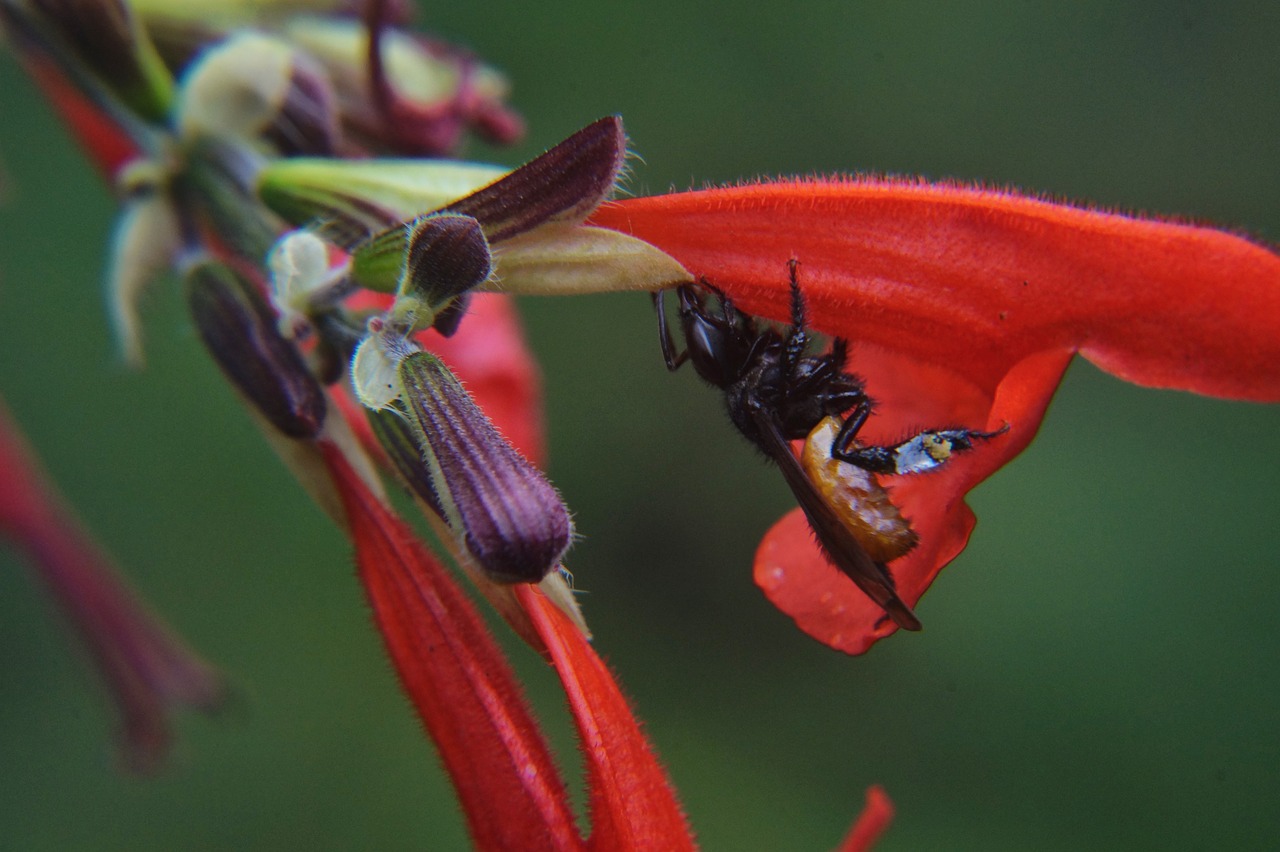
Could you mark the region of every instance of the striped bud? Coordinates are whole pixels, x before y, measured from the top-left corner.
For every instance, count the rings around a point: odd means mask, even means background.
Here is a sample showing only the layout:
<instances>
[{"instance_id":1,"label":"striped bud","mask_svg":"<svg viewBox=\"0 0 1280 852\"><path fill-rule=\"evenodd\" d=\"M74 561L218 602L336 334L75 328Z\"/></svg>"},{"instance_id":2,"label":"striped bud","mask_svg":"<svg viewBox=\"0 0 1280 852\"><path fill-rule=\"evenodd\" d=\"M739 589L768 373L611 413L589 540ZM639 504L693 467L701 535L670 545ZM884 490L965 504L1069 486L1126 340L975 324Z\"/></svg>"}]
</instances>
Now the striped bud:
<instances>
[{"instance_id":1,"label":"striped bud","mask_svg":"<svg viewBox=\"0 0 1280 852\"><path fill-rule=\"evenodd\" d=\"M503 439L444 364L430 353L417 352L401 360L399 370L405 408L418 440L443 517L479 567L492 581L508 583L537 583L557 567L573 538L573 525L562 499L544 475Z\"/></svg>"}]
</instances>

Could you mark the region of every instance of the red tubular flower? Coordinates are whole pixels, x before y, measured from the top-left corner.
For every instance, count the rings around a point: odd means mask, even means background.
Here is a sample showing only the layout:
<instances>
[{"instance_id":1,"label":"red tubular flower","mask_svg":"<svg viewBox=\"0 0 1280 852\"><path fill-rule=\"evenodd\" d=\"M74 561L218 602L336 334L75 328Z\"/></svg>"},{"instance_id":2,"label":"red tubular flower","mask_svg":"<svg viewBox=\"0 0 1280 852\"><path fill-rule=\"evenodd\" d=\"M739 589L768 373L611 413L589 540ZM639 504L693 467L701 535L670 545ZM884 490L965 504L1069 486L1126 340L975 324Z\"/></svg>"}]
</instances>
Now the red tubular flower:
<instances>
[{"instance_id":1,"label":"red tubular flower","mask_svg":"<svg viewBox=\"0 0 1280 852\"><path fill-rule=\"evenodd\" d=\"M422 718L453 781L477 847L484 849L582 849L562 781L507 663L470 603L404 523L373 495L335 447L322 445L345 505L360 571L386 645L406 690Z\"/></svg>"},{"instance_id":2,"label":"red tubular flower","mask_svg":"<svg viewBox=\"0 0 1280 852\"><path fill-rule=\"evenodd\" d=\"M173 708L184 705L206 711L216 710L225 699L225 685L219 673L194 653L132 593L93 540L55 492L1 403L0 408L0 532L27 552L49 590L83 639L117 704L122 718L121 751L126 768L143 774L161 768L172 740L168 716Z\"/></svg>"},{"instance_id":3,"label":"red tubular flower","mask_svg":"<svg viewBox=\"0 0 1280 852\"><path fill-rule=\"evenodd\" d=\"M1106 371L1134 383L1237 399L1280 402L1280 256L1258 244L1224 231L1068 206L1003 191L862 177L845 180L785 181L619 201L598 210L592 222L640 237L674 256L695 276L714 283L746 311L784 321L789 315L786 263L796 257L811 325L853 343L851 363L879 404L862 435L867 442L894 441L923 423L1009 430L933 473L888 482L895 500L920 536L920 546L891 566L904 600L914 604L941 568L962 550L975 522L963 495L1028 445L1072 355L1079 353ZM883 612L826 563L798 511L786 516L765 538L756 556L755 579L771 600L818 640L849 653L861 653L896 628L880 623Z\"/></svg>"},{"instance_id":4,"label":"red tubular flower","mask_svg":"<svg viewBox=\"0 0 1280 852\"><path fill-rule=\"evenodd\" d=\"M472 836L479 849L589 849L606 851L694 849L694 840L669 781L611 673L570 619L531 585L518 585L516 594L547 649L562 682L577 727L585 759L592 833L583 840L549 749L498 646L449 574L415 538L406 524L372 494L336 447L320 444L344 502L361 572L381 633L405 689L421 717L456 788ZM840 847L847 852L867 851L892 819L892 806L881 788L868 790L866 808Z\"/></svg>"}]
</instances>

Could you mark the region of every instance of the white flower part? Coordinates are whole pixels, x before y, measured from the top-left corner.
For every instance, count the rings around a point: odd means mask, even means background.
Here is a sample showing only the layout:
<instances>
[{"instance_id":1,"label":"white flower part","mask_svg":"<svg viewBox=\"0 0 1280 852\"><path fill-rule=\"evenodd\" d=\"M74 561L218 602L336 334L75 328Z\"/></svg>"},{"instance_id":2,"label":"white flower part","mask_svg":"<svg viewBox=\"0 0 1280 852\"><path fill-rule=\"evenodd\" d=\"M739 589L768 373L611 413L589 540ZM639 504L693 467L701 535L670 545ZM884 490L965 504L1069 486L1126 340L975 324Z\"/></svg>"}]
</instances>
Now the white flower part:
<instances>
[{"instance_id":1,"label":"white flower part","mask_svg":"<svg viewBox=\"0 0 1280 852\"><path fill-rule=\"evenodd\" d=\"M232 37L207 52L195 63L182 82L177 123L180 135L187 137L204 133L253 139L278 115L288 93L293 71L294 51L285 41L264 34L248 32Z\"/></svg>"},{"instance_id":2,"label":"white flower part","mask_svg":"<svg viewBox=\"0 0 1280 852\"><path fill-rule=\"evenodd\" d=\"M279 330L285 338L294 338L310 324L308 318L318 297L342 280L346 273L346 266L330 267L328 245L313 233L302 229L288 233L278 240L268 256L268 265L271 275L271 300L280 315Z\"/></svg>"},{"instance_id":3,"label":"white flower part","mask_svg":"<svg viewBox=\"0 0 1280 852\"><path fill-rule=\"evenodd\" d=\"M358 400L367 408L374 410L384 410L403 395L403 386L399 377L399 364L409 355L419 350L418 346L406 338L401 330L385 327L380 319L371 322L370 333L357 347L351 363L351 380Z\"/></svg>"},{"instance_id":4,"label":"white flower part","mask_svg":"<svg viewBox=\"0 0 1280 852\"><path fill-rule=\"evenodd\" d=\"M107 285L110 313L122 354L130 366L141 367L144 359L138 303L146 288L154 278L168 268L179 250L181 239L176 216L169 199L162 192L142 196L126 202L112 238Z\"/></svg>"}]
</instances>

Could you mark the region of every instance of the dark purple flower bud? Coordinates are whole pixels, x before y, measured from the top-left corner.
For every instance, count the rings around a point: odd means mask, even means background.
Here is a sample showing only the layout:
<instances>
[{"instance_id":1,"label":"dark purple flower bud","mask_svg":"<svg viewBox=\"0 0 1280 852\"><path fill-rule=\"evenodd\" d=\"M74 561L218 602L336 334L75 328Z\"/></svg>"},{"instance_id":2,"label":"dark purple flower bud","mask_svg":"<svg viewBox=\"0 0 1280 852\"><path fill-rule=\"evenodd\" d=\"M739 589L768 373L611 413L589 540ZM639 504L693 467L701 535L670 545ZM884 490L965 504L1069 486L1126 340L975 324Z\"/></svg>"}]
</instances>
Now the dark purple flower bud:
<instances>
[{"instance_id":1,"label":"dark purple flower bud","mask_svg":"<svg viewBox=\"0 0 1280 852\"><path fill-rule=\"evenodd\" d=\"M180 134L188 139L201 135L228 137L253 144L264 140L285 156L334 154L338 146L339 128L338 104L326 71L317 61L280 38L254 32L243 32L231 37L204 52L183 77L177 123Z\"/></svg>"},{"instance_id":2,"label":"dark purple flower bud","mask_svg":"<svg viewBox=\"0 0 1280 852\"><path fill-rule=\"evenodd\" d=\"M423 453L413 427L401 411L391 409L371 410L366 409L366 414L374 435L404 484L415 494L437 515L444 519L444 514L434 488L430 470L423 460Z\"/></svg>"},{"instance_id":3,"label":"dark purple flower bud","mask_svg":"<svg viewBox=\"0 0 1280 852\"><path fill-rule=\"evenodd\" d=\"M404 277L400 289L400 295L414 295L433 307L443 304L471 290L488 279L493 269L489 246L479 222L468 216L444 213L419 218L410 229Z\"/></svg>"},{"instance_id":4,"label":"dark purple flower bud","mask_svg":"<svg viewBox=\"0 0 1280 852\"><path fill-rule=\"evenodd\" d=\"M478 222L469 216L442 213L423 216L381 234L357 247L352 254L351 276L363 287L384 292L395 291L398 297L410 299L432 312L483 283L492 273L493 265L488 242Z\"/></svg>"},{"instance_id":5,"label":"dark purple flower bud","mask_svg":"<svg viewBox=\"0 0 1280 852\"><path fill-rule=\"evenodd\" d=\"M295 59L283 102L279 105L279 111L263 134L283 156L336 156L340 145L340 130L337 101L330 84L321 67L299 54Z\"/></svg>"},{"instance_id":6,"label":"dark purple flower bud","mask_svg":"<svg viewBox=\"0 0 1280 852\"><path fill-rule=\"evenodd\" d=\"M398 373L403 387L402 401L412 421L444 520L459 537L470 555L491 580L507 583L537 583L558 566L573 537L573 525L563 501L544 475L503 439L444 364L430 353L417 352L401 360Z\"/></svg>"},{"instance_id":7,"label":"dark purple flower bud","mask_svg":"<svg viewBox=\"0 0 1280 852\"><path fill-rule=\"evenodd\" d=\"M224 264L206 260L192 267L187 274L186 289L188 303L200 337L223 371L238 389L280 432L292 438L314 438L323 426L327 405L322 388L307 367L297 349L278 332L278 319L256 287Z\"/></svg>"},{"instance_id":8,"label":"dark purple flower bud","mask_svg":"<svg viewBox=\"0 0 1280 852\"><path fill-rule=\"evenodd\" d=\"M461 271L472 266L480 272L480 261L487 259L489 244L519 235L549 222L582 223L613 191L625 159L625 139L620 118L611 116L591 124L532 161L437 212L379 230L351 247L353 258L352 276L361 286L383 292L396 290L405 295L406 269L412 276L414 263L403 256L415 250L411 243L422 239L420 252L453 263L464 254L472 258L451 275L462 292L483 281L487 274L464 288ZM351 192L339 201L339 193L313 186L291 186L277 174L258 188L266 203L290 219L313 218L322 210L329 222L341 224L337 238L346 230L358 234L379 216L380 206ZM483 234L471 234L467 225L442 218L460 216L479 223ZM432 305L445 301L432 296Z\"/></svg>"},{"instance_id":9,"label":"dark purple flower bud","mask_svg":"<svg viewBox=\"0 0 1280 852\"><path fill-rule=\"evenodd\" d=\"M608 116L588 125L538 157L497 181L446 207L445 211L469 215L479 221L491 242L498 242L550 221L583 222L613 191L625 162L626 140L620 116Z\"/></svg>"}]
</instances>

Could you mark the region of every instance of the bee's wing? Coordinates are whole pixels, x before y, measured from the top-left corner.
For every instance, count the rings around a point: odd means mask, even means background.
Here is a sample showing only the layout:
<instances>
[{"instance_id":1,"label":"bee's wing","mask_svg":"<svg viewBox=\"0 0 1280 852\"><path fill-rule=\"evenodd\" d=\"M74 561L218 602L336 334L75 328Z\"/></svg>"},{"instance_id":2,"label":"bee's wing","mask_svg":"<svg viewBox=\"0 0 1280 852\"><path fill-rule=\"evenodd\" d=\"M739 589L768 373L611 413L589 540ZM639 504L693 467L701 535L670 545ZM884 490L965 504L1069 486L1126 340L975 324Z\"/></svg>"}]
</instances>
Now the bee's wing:
<instances>
[{"instance_id":1,"label":"bee's wing","mask_svg":"<svg viewBox=\"0 0 1280 852\"><path fill-rule=\"evenodd\" d=\"M775 419L758 410L751 415L761 438L760 447L776 462L799 503L828 559L889 615L898 626L907 630L920 630L922 625L911 609L896 593L893 579L884 565L873 561L828 503L797 460L783 436Z\"/></svg>"}]
</instances>

